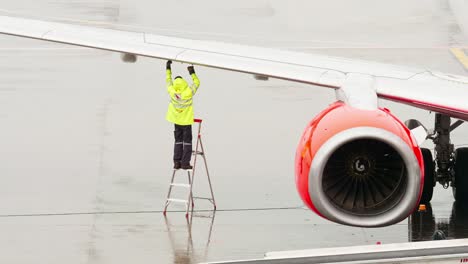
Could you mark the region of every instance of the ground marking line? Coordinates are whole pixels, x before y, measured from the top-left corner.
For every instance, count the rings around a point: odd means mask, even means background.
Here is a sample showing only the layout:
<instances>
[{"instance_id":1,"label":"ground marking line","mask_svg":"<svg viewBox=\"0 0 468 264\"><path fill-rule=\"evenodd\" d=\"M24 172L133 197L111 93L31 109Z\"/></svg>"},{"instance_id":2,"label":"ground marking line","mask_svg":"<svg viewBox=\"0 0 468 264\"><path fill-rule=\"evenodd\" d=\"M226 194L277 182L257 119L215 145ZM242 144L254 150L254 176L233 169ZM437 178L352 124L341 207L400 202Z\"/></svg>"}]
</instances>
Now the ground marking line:
<instances>
[{"instance_id":1,"label":"ground marking line","mask_svg":"<svg viewBox=\"0 0 468 264\"><path fill-rule=\"evenodd\" d=\"M147 214L162 213L162 210L148 210L144 211L113 211L91 212L74 212L52 213L44 213L22 214L10 214L0 215L0 218L23 217L30 217L53 216L63 216L86 215L102 215L125 214ZM295 207L280 207L258 208L242 208L224 209L220 209L214 211L218 212L235 212L258 211L262 211L285 210L290 210L303 209L303 207L297 206ZM185 213L185 210L168 210L167 212L177 213L181 213L181 212ZM194 210L195 213L200 212L211 212L214 210L204 210Z\"/></svg>"},{"instance_id":2,"label":"ground marking line","mask_svg":"<svg viewBox=\"0 0 468 264\"><path fill-rule=\"evenodd\" d=\"M468 70L468 58L464 51L462 49L458 48L451 48L450 51L457 60L463 65L466 70Z\"/></svg>"}]
</instances>

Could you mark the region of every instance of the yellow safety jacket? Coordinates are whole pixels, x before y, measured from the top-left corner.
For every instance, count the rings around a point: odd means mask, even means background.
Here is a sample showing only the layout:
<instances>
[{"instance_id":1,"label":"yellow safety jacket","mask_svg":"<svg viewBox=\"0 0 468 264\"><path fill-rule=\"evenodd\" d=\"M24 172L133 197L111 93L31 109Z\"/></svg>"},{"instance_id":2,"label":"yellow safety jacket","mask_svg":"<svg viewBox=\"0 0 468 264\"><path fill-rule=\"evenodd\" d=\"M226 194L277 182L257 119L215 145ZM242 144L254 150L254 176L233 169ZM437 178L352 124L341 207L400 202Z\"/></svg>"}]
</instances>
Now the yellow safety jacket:
<instances>
[{"instance_id":1,"label":"yellow safety jacket","mask_svg":"<svg viewBox=\"0 0 468 264\"><path fill-rule=\"evenodd\" d=\"M194 120L193 103L193 97L199 87L200 83L198 78L195 73L191 74L193 83L190 87L184 79L178 78L173 81L172 78L172 72L168 69L166 72L166 78L167 90L171 100L168 109L167 113L166 118L169 122L179 125L189 125L193 124Z\"/></svg>"}]
</instances>

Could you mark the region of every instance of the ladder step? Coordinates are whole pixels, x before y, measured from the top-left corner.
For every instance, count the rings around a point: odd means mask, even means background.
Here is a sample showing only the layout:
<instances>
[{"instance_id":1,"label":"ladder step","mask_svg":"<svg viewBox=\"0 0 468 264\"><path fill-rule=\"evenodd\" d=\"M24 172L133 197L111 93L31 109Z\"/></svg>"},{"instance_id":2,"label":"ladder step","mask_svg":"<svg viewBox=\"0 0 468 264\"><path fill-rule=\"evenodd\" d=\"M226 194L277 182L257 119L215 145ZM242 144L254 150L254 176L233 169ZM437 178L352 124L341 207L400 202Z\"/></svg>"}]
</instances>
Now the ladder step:
<instances>
[{"instance_id":1,"label":"ladder step","mask_svg":"<svg viewBox=\"0 0 468 264\"><path fill-rule=\"evenodd\" d=\"M212 201L213 199L212 198L200 197L193 197L193 199L197 199L206 200Z\"/></svg>"},{"instance_id":2,"label":"ladder step","mask_svg":"<svg viewBox=\"0 0 468 264\"><path fill-rule=\"evenodd\" d=\"M171 186L179 187L190 188L190 184L186 184L176 183L172 183Z\"/></svg>"},{"instance_id":3,"label":"ladder step","mask_svg":"<svg viewBox=\"0 0 468 264\"><path fill-rule=\"evenodd\" d=\"M188 201L180 199L174 199L171 198L167 199L167 201L172 202L183 203L187 204L188 202Z\"/></svg>"},{"instance_id":4,"label":"ladder step","mask_svg":"<svg viewBox=\"0 0 468 264\"><path fill-rule=\"evenodd\" d=\"M193 214L193 217L204 218L213 218L213 215L205 215L197 214Z\"/></svg>"},{"instance_id":5,"label":"ladder step","mask_svg":"<svg viewBox=\"0 0 468 264\"><path fill-rule=\"evenodd\" d=\"M203 156L204 154L204 152L200 151L193 151L192 154L195 155L199 155Z\"/></svg>"},{"instance_id":6,"label":"ladder step","mask_svg":"<svg viewBox=\"0 0 468 264\"><path fill-rule=\"evenodd\" d=\"M172 169L175 171L179 171L179 170L193 173L193 169L186 170L180 169Z\"/></svg>"}]
</instances>

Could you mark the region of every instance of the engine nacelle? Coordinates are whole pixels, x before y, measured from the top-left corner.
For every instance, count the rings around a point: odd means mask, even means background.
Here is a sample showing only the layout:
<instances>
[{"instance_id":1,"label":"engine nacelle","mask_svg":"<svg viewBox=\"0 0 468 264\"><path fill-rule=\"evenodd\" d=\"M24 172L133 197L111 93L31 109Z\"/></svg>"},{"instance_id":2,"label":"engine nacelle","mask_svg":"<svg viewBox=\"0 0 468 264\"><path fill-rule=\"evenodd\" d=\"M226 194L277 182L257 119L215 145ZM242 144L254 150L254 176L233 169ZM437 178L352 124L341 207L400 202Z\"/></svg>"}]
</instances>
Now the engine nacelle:
<instances>
[{"instance_id":1,"label":"engine nacelle","mask_svg":"<svg viewBox=\"0 0 468 264\"><path fill-rule=\"evenodd\" d=\"M386 109L368 110L357 109L337 101L314 118L305 129L297 150L295 164L297 189L302 199L308 207L321 216L332 221L350 226L372 227L387 226L401 221L414 211L419 202L423 187L424 179L424 168L422 154L413 136L406 126Z\"/></svg>"}]
</instances>

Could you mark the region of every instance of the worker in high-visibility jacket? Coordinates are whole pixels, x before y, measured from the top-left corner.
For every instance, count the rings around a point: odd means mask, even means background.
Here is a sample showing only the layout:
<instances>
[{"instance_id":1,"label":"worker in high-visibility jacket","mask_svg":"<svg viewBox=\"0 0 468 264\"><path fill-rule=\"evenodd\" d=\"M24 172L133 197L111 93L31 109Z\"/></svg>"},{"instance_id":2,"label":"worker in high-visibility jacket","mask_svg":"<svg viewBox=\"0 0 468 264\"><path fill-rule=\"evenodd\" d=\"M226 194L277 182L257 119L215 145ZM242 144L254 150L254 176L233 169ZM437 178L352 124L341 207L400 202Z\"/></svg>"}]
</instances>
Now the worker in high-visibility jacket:
<instances>
[{"instance_id":1,"label":"worker in high-visibility jacket","mask_svg":"<svg viewBox=\"0 0 468 264\"><path fill-rule=\"evenodd\" d=\"M168 107L166 118L169 122L174 123L175 127L174 135L175 139L174 152L173 158L174 164L174 169L192 169L190 162L192 154L192 124L194 123L193 98L199 88L200 82L195 73L194 67L190 66L187 68L193 80L193 84L189 85L182 77L178 76L172 81L171 61L167 61L166 68L166 77L167 91L170 96L171 101Z\"/></svg>"}]
</instances>

